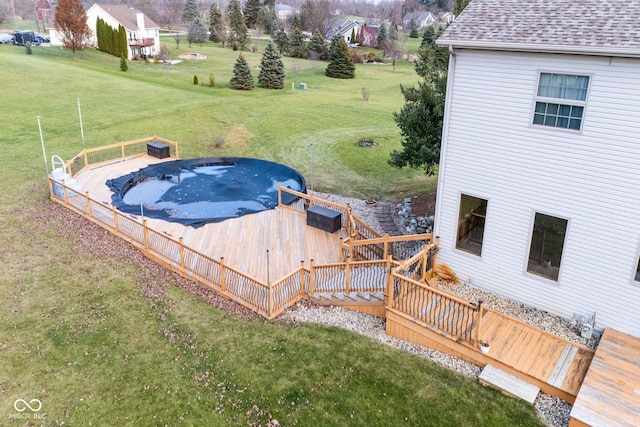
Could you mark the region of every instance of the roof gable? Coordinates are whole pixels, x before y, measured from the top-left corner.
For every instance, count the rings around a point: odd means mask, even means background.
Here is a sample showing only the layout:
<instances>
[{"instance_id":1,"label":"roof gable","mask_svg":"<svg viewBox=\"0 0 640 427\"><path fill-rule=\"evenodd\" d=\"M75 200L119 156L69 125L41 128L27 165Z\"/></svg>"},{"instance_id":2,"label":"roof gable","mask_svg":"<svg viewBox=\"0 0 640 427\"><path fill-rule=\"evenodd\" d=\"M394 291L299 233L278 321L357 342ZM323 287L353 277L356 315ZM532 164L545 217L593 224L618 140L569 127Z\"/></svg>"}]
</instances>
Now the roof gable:
<instances>
[{"instance_id":1,"label":"roof gable","mask_svg":"<svg viewBox=\"0 0 640 427\"><path fill-rule=\"evenodd\" d=\"M447 46L501 50L535 51L591 54L613 56L640 56L640 2L636 0L473 0L448 28L438 40L438 45Z\"/></svg>"},{"instance_id":2,"label":"roof gable","mask_svg":"<svg viewBox=\"0 0 640 427\"><path fill-rule=\"evenodd\" d=\"M134 30L138 28L136 13L140 13L138 9L131 8L125 5L107 5L95 4L90 8L98 7L118 21L125 29ZM145 28L159 28L161 27L145 15L144 16Z\"/></svg>"}]
</instances>

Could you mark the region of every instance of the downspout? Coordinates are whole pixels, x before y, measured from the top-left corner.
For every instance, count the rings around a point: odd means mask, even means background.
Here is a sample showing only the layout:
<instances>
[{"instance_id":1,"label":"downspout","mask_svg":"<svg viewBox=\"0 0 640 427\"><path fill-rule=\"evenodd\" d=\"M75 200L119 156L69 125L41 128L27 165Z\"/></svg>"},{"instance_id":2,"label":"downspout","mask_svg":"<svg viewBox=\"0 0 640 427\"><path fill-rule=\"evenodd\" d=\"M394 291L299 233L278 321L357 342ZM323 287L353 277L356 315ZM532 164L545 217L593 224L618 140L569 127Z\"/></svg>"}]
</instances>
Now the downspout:
<instances>
[{"instance_id":1,"label":"downspout","mask_svg":"<svg viewBox=\"0 0 640 427\"><path fill-rule=\"evenodd\" d=\"M456 59L456 55L452 45L449 45L449 51L450 57L449 62L446 93L445 102L445 109L443 119L443 128L441 140L441 150L438 171L437 194L436 201L434 225L434 232L433 237L440 236L440 220L442 201L442 192L444 188L444 168L446 156L446 152L449 130L449 124L451 108L451 100L453 91Z\"/></svg>"}]
</instances>

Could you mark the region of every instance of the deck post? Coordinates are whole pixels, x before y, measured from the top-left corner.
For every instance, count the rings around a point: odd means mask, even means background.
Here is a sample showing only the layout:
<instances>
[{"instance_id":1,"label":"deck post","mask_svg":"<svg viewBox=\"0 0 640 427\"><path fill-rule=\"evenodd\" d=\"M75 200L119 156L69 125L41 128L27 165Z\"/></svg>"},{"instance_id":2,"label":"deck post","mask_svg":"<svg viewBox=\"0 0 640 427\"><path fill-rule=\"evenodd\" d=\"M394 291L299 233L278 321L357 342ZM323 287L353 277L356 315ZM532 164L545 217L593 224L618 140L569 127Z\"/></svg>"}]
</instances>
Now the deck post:
<instances>
[{"instance_id":1,"label":"deck post","mask_svg":"<svg viewBox=\"0 0 640 427\"><path fill-rule=\"evenodd\" d=\"M180 237L179 240L179 260L180 266L184 268L184 241L183 237Z\"/></svg>"},{"instance_id":2,"label":"deck post","mask_svg":"<svg viewBox=\"0 0 640 427\"><path fill-rule=\"evenodd\" d=\"M118 216L117 211L115 206L112 206L112 209L114 221L114 229L117 235L119 233Z\"/></svg>"},{"instance_id":3,"label":"deck post","mask_svg":"<svg viewBox=\"0 0 640 427\"><path fill-rule=\"evenodd\" d=\"M85 191L85 195L87 202L87 214L89 218L92 218L91 201L88 190L86 193Z\"/></svg>"},{"instance_id":4,"label":"deck post","mask_svg":"<svg viewBox=\"0 0 640 427\"><path fill-rule=\"evenodd\" d=\"M268 288L268 310L267 314L269 319L273 318L272 317L273 295L273 287L270 280L267 284Z\"/></svg>"},{"instance_id":5,"label":"deck post","mask_svg":"<svg viewBox=\"0 0 640 427\"><path fill-rule=\"evenodd\" d=\"M348 294L350 291L350 287L352 262L352 258L350 257L346 259L345 280L345 294Z\"/></svg>"},{"instance_id":6,"label":"deck post","mask_svg":"<svg viewBox=\"0 0 640 427\"><path fill-rule=\"evenodd\" d=\"M306 286L305 275L305 268L304 261L303 259L300 263L300 291L299 295L304 297L305 293Z\"/></svg>"},{"instance_id":7,"label":"deck post","mask_svg":"<svg viewBox=\"0 0 640 427\"><path fill-rule=\"evenodd\" d=\"M383 259L387 259L389 251L388 248L389 250L388 244L389 246L389 233L387 232L385 232L383 236L384 237L383 250Z\"/></svg>"},{"instance_id":8,"label":"deck post","mask_svg":"<svg viewBox=\"0 0 640 427\"><path fill-rule=\"evenodd\" d=\"M432 277L435 273L436 264L437 258L437 248L439 247L439 243L440 237L436 235L435 242L430 246L435 249L435 250L432 256L431 270L429 276L430 277Z\"/></svg>"},{"instance_id":9,"label":"deck post","mask_svg":"<svg viewBox=\"0 0 640 427\"><path fill-rule=\"evenodd\" d=\"M65 206L68 206L68 197L66 184L66 180L62 178L61 183L63 190L63 198Z\"/></svg>"},{"instance_id":10,"label":"deck post","mask_svg":"<svg viewBox=\"0 0 640 427\"><path fill-rule=\"evenodd\" d=\"M315 292L315 276L314 265L314 261L312 258L310 261L310 270L309 291L309 295L313 295Z\"/></svg>"},{"instance_id":11,"label":"deck post","mask_svg":"<svg viewBox=\"0 0 640 427\"><path fill-rule=\"evenodd\" d=\"M82 153L84 161L84 165L85 169L89 164L88 163L88 159L86 147L85 149L84 147Z\"/></svg>"},{"instance_id":12,"label":"deck post","mask_svg":"<svg viewBox=\"0 0 640 427\"><path fill-rule=\"evenodd\" d=\"M392 257L393 256L389 255L386 257L387 261L387 270L386 281L387 279L386 287L387 309L393 308L393 297L394 299L393 290L393 280L392 261Z\"/></svg>"},{"instance_id":13,"label":"deck post","mask_svg":"<svg viewBox=\"0 0 640 427\"><path fill-rule=\"evenodd\" d=\"M120 142L121 148L121 157L124 158L125 156L125 146L124 141L122 141Z\"/></svg>"},{"instance_id":14,"label":"deck post","mask_svg":"<svg viewBox=\"0 0 640 427\"><path fill-rule=\"evenodd\" d=\"M423 252L424 250L423 257L422 270L421 274L420 281L426 283L427 281L427 277L426 277L428 270L427 272L429 261L430 252L431 248L431 244L425 244L424 247ZM433 264L431 269L433 270Z\"/></svg>"},{"instance_id":15,"label":"deck post","mask_svg":"<svg viewBox=\"0 0 640 427\"><path fill-rule=\"evenodd\" d=\"M476 311L477 311L476 318L476 335L475 339L477 344L480 340L481 328L481 323L483 315L483 300L478 300Z\"/></svg>"},{"instance_id":16,"label":"deck post","mask_svg":"<svg viewBox=\"0 0 640 427\"><path fill-rule=\"evenodd\" d=\"M281 206L282 204L282 186L280 182L278 182L278 201L277 206Z\"/></svg>"},{"instance_id":17,"label":"deck post","mask_svg":"<svg viewBox=\"0 0 640 427\"><path fill-rule=\"evenodd\" d=\"M226 282L225 284L226 279L225 268L225 264L224 257L220 257L220 266L221 270L220 277L220 282L221 292L226 295Z\"/></svg>"},{"instance_id":18,"label":"deck post","mask_svg":"<svg viewBox=\"0 0 640 427\"><path fill-rule=\"evenodd\" d=\"M143 221L144 237L145 250L149 251L149 234L147 225L147 221L145 218Z\"/></svg>"}]
</instances>

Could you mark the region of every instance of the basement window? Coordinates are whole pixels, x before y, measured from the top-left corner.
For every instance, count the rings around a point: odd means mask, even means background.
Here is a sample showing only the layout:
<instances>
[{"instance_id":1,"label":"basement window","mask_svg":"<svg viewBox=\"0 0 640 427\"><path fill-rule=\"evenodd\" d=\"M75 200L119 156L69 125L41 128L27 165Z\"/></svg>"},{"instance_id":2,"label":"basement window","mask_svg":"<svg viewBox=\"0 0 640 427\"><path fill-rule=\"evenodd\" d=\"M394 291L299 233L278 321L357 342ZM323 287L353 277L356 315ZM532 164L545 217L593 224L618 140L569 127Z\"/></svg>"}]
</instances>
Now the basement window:
<instances>
[{"instance_id":1,"label":"basement window","mask_svg":"<svg viewBox=\"0 0 640 427\"><path fill-rule=\"evenodd\" d=\"M568 224L568 220L551 216L536 212L532 234L527 268L527 272L547 278L554 281L558 280L560 266L561 264L566 233Z\"/></svg>"},{"instance_id":2,"label":"basement window","mask_svg":"<svg viewBox=\"0 0 640 427\"><path fill-rule=\"evenodd\" d=\"M456 248L473 254L479 256L481 255L484 233L487 204L487 200L463 194L460 196L460 204L458 226L457 233Z\"/></svg>"}]
</instances>

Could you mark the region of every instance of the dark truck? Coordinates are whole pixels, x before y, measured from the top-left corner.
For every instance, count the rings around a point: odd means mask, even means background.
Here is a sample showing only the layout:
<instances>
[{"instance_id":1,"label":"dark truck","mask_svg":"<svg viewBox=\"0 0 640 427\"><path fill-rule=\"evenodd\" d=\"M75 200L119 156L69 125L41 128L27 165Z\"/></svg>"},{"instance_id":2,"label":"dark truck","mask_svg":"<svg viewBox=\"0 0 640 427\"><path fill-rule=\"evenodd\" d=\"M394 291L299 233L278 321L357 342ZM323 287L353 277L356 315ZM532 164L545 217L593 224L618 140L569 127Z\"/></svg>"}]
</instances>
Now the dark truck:
<instances>
[{"instance_id":1,"label":"dark truck","mask_svg":"<svg viewBox=\"0 0 640 427\"><path fill-rule=\"evenodd\" d=\"M24 46L28 44L33 45L39 44L37 40L33 31L28 30L24 31L16 31L13 33L14 39L14 45Z\"/></svg>"}]
</instances>

